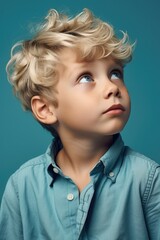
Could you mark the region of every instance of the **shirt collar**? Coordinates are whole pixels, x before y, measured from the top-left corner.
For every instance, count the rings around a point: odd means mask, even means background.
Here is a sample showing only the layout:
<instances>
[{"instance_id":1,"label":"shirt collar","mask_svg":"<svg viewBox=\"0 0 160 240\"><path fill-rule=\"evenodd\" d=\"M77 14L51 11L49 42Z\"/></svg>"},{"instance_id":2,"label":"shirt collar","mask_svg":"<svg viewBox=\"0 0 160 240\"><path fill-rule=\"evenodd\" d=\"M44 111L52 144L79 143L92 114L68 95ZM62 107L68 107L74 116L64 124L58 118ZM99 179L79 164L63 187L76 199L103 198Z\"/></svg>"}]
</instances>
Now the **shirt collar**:
<instances>
[{"instance_id":1,"label":"shirt collar","mask_svg":"<svg viewBox=\"0 0 160 240\"><path fill-rule=\"evenodd\" d=\"M46 152L47 164L48 168L47 169L49 176L50 174L51 180L50 186L52 187L54 182L56 178L58 173L62 171L61 170L56 164L55 160L58 153L62 148L62 144L60 138L58 137L54 137L52 141L52 142L48 148Z\"/></svg>"},{"instance_id":2,"label":"shirt collar","mask_svg":"<svg viewBox=\"0 0 160 240\"><path fill-rule=\"evenodd\" d=\"M119 173L122 162L123 156L124 147L124 143L120 134L116 134L114 137L114 143L112 145L101 158L100 160L101 160L104 166L104 174L106 174L108 178L110 178L112 182L115 182L118 174Z\"/></svg>"},{"instance_id":3,"label":"shirt collar","mask_svg":"<svg viewBox=\"0 0 160 240\"><path fill-rule=\"evenodd\" d=\"M115 182L118 174L119 173L122 162L123 151L124 147L124 143L122 139L120 134L116 134L115 136L114 134L114 141L112 145L100 159L100 162L102 162L104 167L104 174L106 174L109 179L111 179L112 182ZM46 155L47 155L48 163L48 172L52 179L50 186L53 186L54 181L56 178L57 177L57 173L61 173L61 169L57 166L55 160L58 153L62 148L63 147L61 141L59 137L54 137L52 143L47 150Z\"/></svg>"}]
</instances>

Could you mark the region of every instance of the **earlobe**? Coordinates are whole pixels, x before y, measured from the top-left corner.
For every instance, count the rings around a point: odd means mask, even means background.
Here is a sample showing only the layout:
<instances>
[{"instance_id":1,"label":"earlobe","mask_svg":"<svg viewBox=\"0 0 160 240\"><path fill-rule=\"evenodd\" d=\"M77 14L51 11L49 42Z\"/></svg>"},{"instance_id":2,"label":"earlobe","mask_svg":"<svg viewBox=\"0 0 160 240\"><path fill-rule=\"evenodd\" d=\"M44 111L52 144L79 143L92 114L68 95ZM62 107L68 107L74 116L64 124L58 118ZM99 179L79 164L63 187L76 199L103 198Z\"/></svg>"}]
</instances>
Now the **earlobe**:
<instances>
[{"instance_id":1,"label":"earlobe","mask_svg":"<svg viewBox=\"0 0 160 240\"><path fill-rule=\"evenodd\" d=\"M46 124L53 124L57 122L57 118L56 118L53 104L49 103L47 100L40 96L33 96L31 100L31 105L32 111L34 115L37 119L39 121Z\"/></svg>"}]
</instances>

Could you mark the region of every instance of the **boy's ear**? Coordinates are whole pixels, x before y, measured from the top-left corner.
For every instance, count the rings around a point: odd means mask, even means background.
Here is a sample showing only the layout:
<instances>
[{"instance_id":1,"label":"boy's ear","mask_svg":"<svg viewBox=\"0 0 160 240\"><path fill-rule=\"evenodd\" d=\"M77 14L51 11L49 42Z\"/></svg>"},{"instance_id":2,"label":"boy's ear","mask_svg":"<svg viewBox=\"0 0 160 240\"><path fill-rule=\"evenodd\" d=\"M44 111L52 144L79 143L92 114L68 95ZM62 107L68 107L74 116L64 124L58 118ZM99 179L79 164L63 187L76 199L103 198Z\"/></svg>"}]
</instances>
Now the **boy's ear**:
<instances>
[{"instance_id":1,"label":"boy's ear","mask_svg":"<svg viewBox=\"0 0 160 240\"><path fill-rule=\"evenodd\" d=\"M44 98L40 96L33 96L31 100L31 105L32 111L34 115L37 119L39 121L42 123L47 124L53 124L57 122L57 119L55 113L55 109L54 105L50 103Z\"/></svg>"}]
</instances>

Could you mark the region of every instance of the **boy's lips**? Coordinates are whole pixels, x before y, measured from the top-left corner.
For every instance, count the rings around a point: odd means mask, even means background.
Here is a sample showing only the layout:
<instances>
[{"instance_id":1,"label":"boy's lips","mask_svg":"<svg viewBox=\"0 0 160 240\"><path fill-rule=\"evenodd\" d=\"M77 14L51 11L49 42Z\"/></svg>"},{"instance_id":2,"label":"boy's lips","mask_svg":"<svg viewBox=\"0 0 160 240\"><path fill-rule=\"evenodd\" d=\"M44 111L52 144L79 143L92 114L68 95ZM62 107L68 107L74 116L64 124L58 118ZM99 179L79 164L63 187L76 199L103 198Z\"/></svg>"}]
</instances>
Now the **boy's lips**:
<instances>
[{"instance_id":1,"label":"boy's lips","mask_svg":"<svg viewBox=\"0 0 160 240\"><path fill-rule=\"evenodd\" d=\"M125 111L125 108L120 104L113 104L113 105L103 112L103 114L113 111L114 113L114 111L117 112L115 111L119 112L117 111L121 112Z\"/></svg>"}]
</instances>

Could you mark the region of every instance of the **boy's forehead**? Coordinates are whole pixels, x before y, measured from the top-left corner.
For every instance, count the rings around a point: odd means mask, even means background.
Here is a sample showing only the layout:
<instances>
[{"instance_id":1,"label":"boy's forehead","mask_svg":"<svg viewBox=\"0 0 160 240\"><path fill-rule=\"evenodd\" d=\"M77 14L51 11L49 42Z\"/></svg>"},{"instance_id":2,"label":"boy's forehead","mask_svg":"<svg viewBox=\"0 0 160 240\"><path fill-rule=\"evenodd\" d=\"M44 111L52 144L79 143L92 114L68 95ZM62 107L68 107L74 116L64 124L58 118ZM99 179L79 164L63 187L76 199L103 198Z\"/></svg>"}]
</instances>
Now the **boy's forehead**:
<instances>
[{"instance_id":1,"label":"boy's forehead","mask_svg":"<svg viewBox=\"0 0 160 240\"><path fill-rule=\"evenodd\" d=\"M59 64L58 64L61 69L66 70L69 68L71 68L72 71L76 69L77 68L82 68L82 69L88 66L90 66L95 63L98 59L95 59L95 58L91 61L85 61L85 58L83 61L80 57L78 49L74 48L65 48L67 49L63 49L59 55ZM120 65L121 65L121 62L117 60L110 56L107 56L109 57L102 59L104 60L108 59L109 60L108 63L113 64L111 63L116 63Z\"/></svg>"},{"instance_id":2,"label":"boy's forehead","mask_svg":"<svg viewBox=\"0 0 160 240\"><path fill-rule=\"evenodd\" d=\"M105 66L107 63L108 67L110 67L114 65L112 64L121 65L120 62L118 62L110 56L106 58L102 59L94 59L91 61L86 61L79 58L79 54L78 50L70 48L66 48L61 51L59 55L59 62L57 65L57 70L59 78L59 79L63 80L61 79L69 79L78 75L84 71L95 71L97 64L98 61L99 63L99 60L105 61Z\"/></svg>"},{"instance_id":3,"label":"boy's forehead","mask_svg":"<svg viewBox=\"0 0 160 240\"><path fill-rule=\"evenodd\" d=\"M60 53L59 55L60 63L65 65L66 63L71 62L76 63L80 62L78 58L79 53L77 49L75 47L74 49L70 48L64 48Z\"/></svg>"},{"instance_id":4,"label":"boy's forehead","mask_svg":"<svg viewBox=\"0 0 160 240\"><path fill-rule=\"evenodd\" d=\"M71 49L67 48L63 50L59 55L59 64L57 66L57 71L58 69L60 73L61 72L63 71L64 74L67 70L71 70L72 71L78 68L85 68L88 64L89 66L89 62L84 61L80 60L78 56L79 56L78 52L79 51L75 49Z\"/></svg>"}]
</instances>

